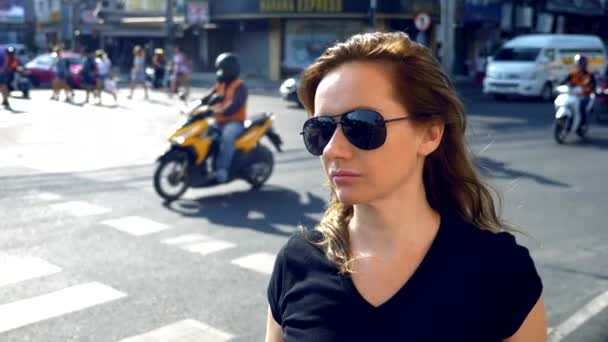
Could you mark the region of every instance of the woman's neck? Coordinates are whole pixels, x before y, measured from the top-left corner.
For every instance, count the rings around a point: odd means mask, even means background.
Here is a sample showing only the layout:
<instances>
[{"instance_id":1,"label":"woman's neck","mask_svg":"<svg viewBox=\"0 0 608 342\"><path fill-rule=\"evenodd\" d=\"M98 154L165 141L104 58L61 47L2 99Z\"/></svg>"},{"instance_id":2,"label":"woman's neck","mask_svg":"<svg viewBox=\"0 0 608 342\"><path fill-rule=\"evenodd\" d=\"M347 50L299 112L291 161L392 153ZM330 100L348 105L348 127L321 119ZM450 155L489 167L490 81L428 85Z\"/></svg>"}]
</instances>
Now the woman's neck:
<instances>
[{"instance_id":1,"label":"woman's neck","mask_svg":"<svg viewBox=\"0 0 608 342\"><path fill-rule=\"evenodd\" d=\"M391 256L404 251L408 246L424 244L433 239L439 226L440 216L428 203L423 184L398 192L369 204L355 205L353 216L349 224L349 230L351 242L357 249L377 255Z\"/></svg>"}]
</instances>

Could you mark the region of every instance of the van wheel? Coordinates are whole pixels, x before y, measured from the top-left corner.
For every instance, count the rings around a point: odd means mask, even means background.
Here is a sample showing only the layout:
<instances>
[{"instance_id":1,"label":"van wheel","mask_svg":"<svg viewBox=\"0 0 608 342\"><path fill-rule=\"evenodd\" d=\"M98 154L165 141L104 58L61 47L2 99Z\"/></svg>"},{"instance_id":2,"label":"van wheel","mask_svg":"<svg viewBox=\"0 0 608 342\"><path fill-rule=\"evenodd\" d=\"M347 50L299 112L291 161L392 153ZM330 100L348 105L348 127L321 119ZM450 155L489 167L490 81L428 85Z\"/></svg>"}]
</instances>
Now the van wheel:
<instances>
[{"instance_id":1,"label":"van wheel","mask_svg":"<svg viewBox=\"0 0 608 342\"><path fill-rule=\"evenodd\" d=\"M543 87L541 91L540 96L541 100L545 102L551 101L553 98L553 88L551 84L552 83L546 83Z\"/></svg>"},{"instance_id":2,"label":"van wheel","mask_svg":"<svg viewBox=\"0 0 608 342\"><path fill-rule=\"evenodd\" d=\"M503 94L493 94L494 100L499 101L505 101L507 99L507 95Z\"/></svg>"}]
</instances>

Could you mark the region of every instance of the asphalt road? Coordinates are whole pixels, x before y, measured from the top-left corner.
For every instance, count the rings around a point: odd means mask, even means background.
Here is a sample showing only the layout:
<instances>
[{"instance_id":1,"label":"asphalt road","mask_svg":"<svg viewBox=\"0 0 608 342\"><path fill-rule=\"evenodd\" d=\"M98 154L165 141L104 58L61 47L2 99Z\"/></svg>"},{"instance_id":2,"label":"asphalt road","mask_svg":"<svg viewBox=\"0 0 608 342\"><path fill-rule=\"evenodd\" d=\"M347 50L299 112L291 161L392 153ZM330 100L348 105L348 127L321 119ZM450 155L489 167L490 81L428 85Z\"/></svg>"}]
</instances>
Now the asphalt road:
<instances>
[{"instance_id":1,"label":"asphalt road","mask_svg":"<svg viewBox=\"0 0 608 342\"><path fill-rule=\"evenodd\" d=\"M216 188L188 191L183 199L166 207L151 188L155 158L166 149L166 138L184 105L156 92L146 103L140 91L132 101L121 95L117 108L49 101L49 91L36 91L32 100L13 99L14 112L0 111L0 341L119 341L131 337L128 341L256 341L263 340L266 314L266 287L274 255L298 225L313 226L324 207L327 194L318 160L305 152L298 134L306 114L266 91L254 92L250 99L249 114L268 111L276 113L276 128L285 141L285 153L277 154L275 172L267 186L254 193L241 181ZM518 241L530 248L545 284L544 294L553 341L608 341L608 181L608 126L593 125L587 142L576 141L566 146L556 145L551 136L552 104L519 100L498 103L469 88L462 91L469 114L468 139L478 166L488 181L504 195L503 216L533 237L518 236ZM76 101L83 101L84 95L79 93Z\"/></svg>"}]
</instances>

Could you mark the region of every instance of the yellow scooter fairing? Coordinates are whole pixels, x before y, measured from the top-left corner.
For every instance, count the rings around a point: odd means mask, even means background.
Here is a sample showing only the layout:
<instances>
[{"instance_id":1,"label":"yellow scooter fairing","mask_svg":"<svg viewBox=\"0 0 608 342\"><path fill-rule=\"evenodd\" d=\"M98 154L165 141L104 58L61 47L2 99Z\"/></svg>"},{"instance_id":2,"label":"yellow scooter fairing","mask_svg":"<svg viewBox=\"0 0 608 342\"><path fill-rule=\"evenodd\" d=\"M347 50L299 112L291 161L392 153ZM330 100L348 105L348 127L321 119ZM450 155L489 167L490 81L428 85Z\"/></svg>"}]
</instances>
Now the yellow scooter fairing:
<instances>
[{"instance_id":1,"label":"yellow scooter fairing","mask_svg":"<svg viewBox=\"0 0 608 342\"><path fill-rule=\"evenodd\" d=\"M245 131L239 136L235 142L235 147L236 149L244 152L248 152L255 148L259 141L266 133L271 125L273 120L273 116L269 115L264 115L255 120L247 120L245 124Z\"/></svg>"},{"instance_id":2,"label":"yellow scooter fairing","mask_svg":"<svg viewBox=\"0 0 608 342\"><path fill-rule=\"evenodd\" d=\"M198 116L203 115L208 111L208 106L202 106L195 109L189 116L190 123L180 128L167 139L172 143L184 147L192 147L196 153L196 159L195 164L200 165L207 158L212 142L212 137L208 136L202 136L209 128L209 121L202 117L197 119Z\"/></svg>"}]
</instances>

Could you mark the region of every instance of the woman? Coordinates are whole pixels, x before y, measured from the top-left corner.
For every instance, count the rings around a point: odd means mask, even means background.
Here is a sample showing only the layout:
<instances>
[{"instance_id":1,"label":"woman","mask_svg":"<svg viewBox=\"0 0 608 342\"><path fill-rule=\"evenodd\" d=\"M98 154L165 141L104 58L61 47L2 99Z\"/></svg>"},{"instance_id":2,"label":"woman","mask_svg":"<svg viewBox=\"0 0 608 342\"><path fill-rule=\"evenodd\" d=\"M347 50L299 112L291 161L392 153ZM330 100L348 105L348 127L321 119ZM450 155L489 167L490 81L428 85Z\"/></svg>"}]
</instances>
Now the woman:
<instances>
[{"instance_id":1,"label":"woman","mask_svg":"<svg viewBox=\"0 0 608 342\"><path fill-rule=\"evenodd\" d=\"M104 90L109 93L113 96L114 102L117 105L117 96L115 87L107 85L112 84L112 77L111 72L112 64L106 52L102 50L96 50L96 63L98 72L97 83L97 89L99 97L98 102L99 105L102 105L101 94Z\"/></svg>"},{"instance_id":2,"label":"woman","mask_svg":"<svg viewBox=\"0 0 608 342\"><path fill-rule=\"evenodd\" d=\"M131 70L131 74L130 93L127 97L130 99L132 98L135 87L137 84L141 84L143 86L145 94L145 99L148 100L148 89L146 84L145 63L145 51L138 45L136 45L133 50L134 59L133 62L133 66Z\"/></svg>"},{"instance_id":3,"label":"woman","mask_svg":"<svg viewBox=\"0 0 608 342\"><path fill-rule=\"evenodd\" d=\"M73 98L73 92L68 83L68 79L70 75L69 69L69 65L68 60L63 57L63 50L57 46L53 51L54 63L55 77L52 82L53 93L51 99L52 100L59 100L60 92L63 89L65 93L65 101L70 102Z\"/></svg>"},{"instance_id":4,"label":"woman","mask_svg":"<svg viewBox=\"0 0 608 342\"><path fill-rule=\"evenodd\" d=\"M305 123L302 131L306 148L314 155L319 155L331 187L331 200L322 220L314 230L295 234L279 252L268 288L267 341L546 341L546 324L541 282L527 249L518 245L497 213L491 193L476 175L464 142L465 121L464 110L453 87L428 49L412 41L403 33L370 33L353 37L330 48L302 74L299 96L311 117Z\"/></svg>"},{"instance_id":5,"label":"woman","mask_svg":"<svg viewBox=\"0 0 608 342\"><path fill-rule=\"evenodd\" d=\"M187 99L189 91L189 80L190 72L187 63L187 59L185 55L177 45L174 49L174 53L172 67L172 71L173 73L171 81L171 88L170 92L169 97L178 92L178 85L180 85L184 88L184 92L181 95L184 101Z\"/></svg>"}]
</instances>

